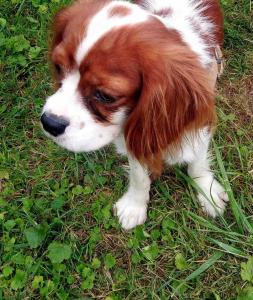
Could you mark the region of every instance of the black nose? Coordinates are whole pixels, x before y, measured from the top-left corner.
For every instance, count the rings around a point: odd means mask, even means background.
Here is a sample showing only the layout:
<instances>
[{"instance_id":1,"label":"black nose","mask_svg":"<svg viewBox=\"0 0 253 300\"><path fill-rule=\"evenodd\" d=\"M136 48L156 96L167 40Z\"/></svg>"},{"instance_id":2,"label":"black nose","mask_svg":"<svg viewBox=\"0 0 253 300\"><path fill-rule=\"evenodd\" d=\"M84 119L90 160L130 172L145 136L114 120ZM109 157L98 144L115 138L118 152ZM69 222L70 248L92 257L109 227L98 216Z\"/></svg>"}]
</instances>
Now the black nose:
<instances>
[{"instance_id":1,"label":"black nose","mask_svg":"<svg viewBox=\"0 0 253 300\"><path fill-rule=\"evenodd\" d=\"M64 133L66 128L69 124L69 121L60 116L55 115L50 113L43 113L41 117L41 122L45 131L56 137Z\"/></svg>"}]
</instances>

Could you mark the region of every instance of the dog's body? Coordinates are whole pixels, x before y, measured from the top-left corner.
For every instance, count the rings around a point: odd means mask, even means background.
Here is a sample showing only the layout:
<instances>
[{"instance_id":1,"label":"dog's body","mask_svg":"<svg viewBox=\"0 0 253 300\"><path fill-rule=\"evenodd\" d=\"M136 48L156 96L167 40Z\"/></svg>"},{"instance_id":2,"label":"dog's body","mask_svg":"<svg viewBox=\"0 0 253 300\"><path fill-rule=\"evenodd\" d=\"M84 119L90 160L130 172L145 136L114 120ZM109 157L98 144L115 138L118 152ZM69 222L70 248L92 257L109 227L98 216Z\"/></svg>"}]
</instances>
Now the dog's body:
<instances>
[{"instance_id":1,"label":"dog's body","mask_svg":"<svg viewBox=\"0 0 253 300\"><path fill-rule=\"evenodd\" d=\"M56 75L61 85L58 91L48 99L43 111L42 124L47 133L59 145L76 152L96 150L110 143L114 143L119 153L128 155L130 167L130 184L127 192L115 205L115 210L124 229L129 229L145 222L151 181L150 174L159 175L164 161L169 164L188 164L188 172L202 191L197 196L204 211L213 217L224 211L227 195L222 187L214 178L209 166L208 149L215 121L214 94L213 87L209 76L216 46L221 46L223 42L223 22L221 10L217 0L140 0L133 4L123 1L97 0L81 0L60 12L55 19L55 33L52 50L52 60L56 68Z\"/></svg>"}]
</instances>

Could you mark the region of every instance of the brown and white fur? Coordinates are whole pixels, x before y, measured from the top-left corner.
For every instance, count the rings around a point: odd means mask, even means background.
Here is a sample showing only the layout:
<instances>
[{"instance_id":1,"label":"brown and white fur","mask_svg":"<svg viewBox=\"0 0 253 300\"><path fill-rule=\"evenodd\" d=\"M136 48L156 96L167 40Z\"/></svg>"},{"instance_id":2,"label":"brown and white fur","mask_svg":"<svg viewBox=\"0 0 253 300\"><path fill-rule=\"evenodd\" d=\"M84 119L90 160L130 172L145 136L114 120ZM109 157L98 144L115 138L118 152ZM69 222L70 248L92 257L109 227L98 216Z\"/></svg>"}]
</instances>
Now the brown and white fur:
<instances>
[{"instance_id":1,"label":"brown and white fur","mask_svg":"<svg viewBox=\"0 0 253 300\"><path fill-rule=\"evenodd\" d=\"M214 217L223 213L228 196L223 188L214 177L209 165L208 150L216 120L213 88L209 78L210 66L214 59L214 48L223 43L223 19L218 0L138 0L135 4L124 1L98 0L80 0L59 12L54 19L54 35L51 56L59 86L58 90L48 98L43 109L42 122L47 134L59 145L73 152L93 151L111 143L115 143L118 153L128 156L130 168L130 181L128 190L115 205L115 211L123 228L130 229L146 221L151 180L150 175L157 176L161 174L164 162L170 165L179 164L187 164L189 174L199 187L198 199L204 211Z\"/></svg>"}]
</instances>

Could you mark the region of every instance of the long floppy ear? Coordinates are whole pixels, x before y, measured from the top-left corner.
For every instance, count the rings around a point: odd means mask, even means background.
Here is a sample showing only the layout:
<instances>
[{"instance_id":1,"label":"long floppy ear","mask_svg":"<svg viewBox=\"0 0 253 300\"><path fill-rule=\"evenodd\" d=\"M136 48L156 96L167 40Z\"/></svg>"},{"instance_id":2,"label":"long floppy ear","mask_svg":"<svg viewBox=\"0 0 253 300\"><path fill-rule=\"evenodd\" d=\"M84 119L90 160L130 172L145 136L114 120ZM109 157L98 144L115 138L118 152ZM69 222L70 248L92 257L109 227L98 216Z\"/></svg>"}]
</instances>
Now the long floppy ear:
<instances>
[{"instance_id":1,"label":"long floppy ear","mask_svg":"<svg viewBox=\"0 0 253 300\"><path fill-rule=\"evenodd\" d=\"M67 7L68 8L63 8L59 11L58 11L54 17L52 24L52 32L51 49L59 44L60 44L63 39L63 34L65 30L67 24L73 14L72 9Z\"/></svg>"},{"instance_id":2,"label":"long floppy ear","mask_svg":"<svg viewBox=\"0 0 253 300\"><path fill-rule=\"evenodd\" d=\"M51 29L51 33L48 45L49 50L48 54L49 56L48 58L50 62L51 71L53 76L56 80L54 85L56 90L57 89L59 88L60 73L59 70L57 70L56 66L61 64L63 62L68 61L68 58L65 50L61 45L63 38L65 29L69 21L72 16L72 10L69 8L63 8L59 11L58 11L54 18L52 22ZM57 57L57 60L55 60L55 57ZM51 63L53 59L54 63Z\"/></svg>"},{"instance_id":3,"label":"long floppy ear","mask_svg":"<svg viewBox=\"0 0 253 300\"><path fill-rule=\"evenodd\" d=\"M198 129L204 126L212 126L215 122L214 94L209 81L207 71L202 68L197 56L185 45L168 40L159 45L155 40L151 47L146 47L141 56L142 84L141 94L136 106L130 114L125 126L125 138L128 151L143 164L147 165L155 176L161 173L164 154L169 147L180 147L180 138L188 131L197 132Z\"/></svg>"},{"instance_id":4,"label":"long floppy ear","mask_svg":"<svg viewBox=\"0 0 253 300\"><path fill-rule=\"evenodd\" d=\"M61 42L63 38L63 34L67 25L70 20L73 26L68 30L73 32L78 36L82 37L87 24L86 23L90 18L98 12L100 8L107 4L110 0L101 0L97 1L91 0L76 0L69 6L60 10L55 16L53 20L53 46L55 46Z\"/></svg>"},{"instance_id":5,"label":"long floppy ear","mask_svg":"<svg viewBox=\"0 0 253 300\"><path fill-rule=\"evenodd\" d=\"M54 64L59 66L63 66L67 69L73 62L73 55L75 48L78 43L79 39L83 34L85 18L84 17L87 10L83 9L86 8L85 4L88 0L80 0L69 6L61 9L55 16L52 23L52 35L49 47L50 51L49 50L50 61L53 60ZM60 71L53 68L55 76L58 79ZM68 42L64 43L67 36ZM66 34L67 31L70 34Z\"/></svg>"},{"instance_id":6,"label":"long floppy ear","mask_svg":"<svg viewBox=\"0 0 253 300\"><path fill-rule=\"evenodd\" d=\"M88 0L80 0L75 2L71 5L66 7L64 7L57 12L53 19L52 24L52 43L51 48L55 47L62 42L65 30L69 21L74 19L76 23L80 19L80 28L82 24L81 25L82 21L83 23L82 16L84 20L85 14L87 10L86 5L86 1L88 5Z\"/></svg>"},{"instance_id":7,"label":"long floppy ear","mask_svg":"<svg viewBox=\"0 0 253 300\"><path fill-rule=\"evenodd\" d=\"M101 0L97 1L91 0L76 0L73 4L60 10L55 16L52 23L52 33L51 44L49 48L51 49L51 54L56 47L58 51L58 56L66 56L64 51L68 46L68 52L74 52L77 46L80 42L85 32L88 23L91 17L99 11L99 9L108 3L109 0ZM62 43L63 42L67 39L69 40L62 47Z\"/></svg>"}]
</instances>

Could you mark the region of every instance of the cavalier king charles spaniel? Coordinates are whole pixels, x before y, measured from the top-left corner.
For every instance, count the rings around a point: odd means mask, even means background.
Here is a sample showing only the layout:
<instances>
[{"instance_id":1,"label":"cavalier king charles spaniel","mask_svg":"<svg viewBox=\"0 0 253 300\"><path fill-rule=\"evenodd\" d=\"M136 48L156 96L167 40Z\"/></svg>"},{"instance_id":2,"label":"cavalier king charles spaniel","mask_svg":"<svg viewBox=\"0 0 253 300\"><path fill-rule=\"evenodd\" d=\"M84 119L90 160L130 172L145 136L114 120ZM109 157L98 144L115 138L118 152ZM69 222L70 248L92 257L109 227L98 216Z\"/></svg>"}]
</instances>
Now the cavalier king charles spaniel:
<instances>
[{"instance_id":1,"label":"cavalier king charles spaniel","mask_svg":"<svg viewBox=\"0 0 253 300\"><path fill-rule=\"evenodd\" d=\"M48 98L42 112L41 121L46 134L59 145L73 152L84 152L96 150L113 142L119 154L127 155L130 167L128 191L114 204L114 210L123 228L130 229L146 221L151 179L160 175L164 164L188 164L188 173L198 187L198 199L205 213L213 217L223 213L228 197L224 189L215 178L209 166L208 150L216 122L214 86L210 79L210 75L215 58L215 48L223 44L223 17L218 0L137 0L132 2L107 0L78 0L70 6L59 11L54 20L53 29L54 33L50 58L54 66L56 79L59 84L58 90Z\"/></svg>"}]
</instances>

